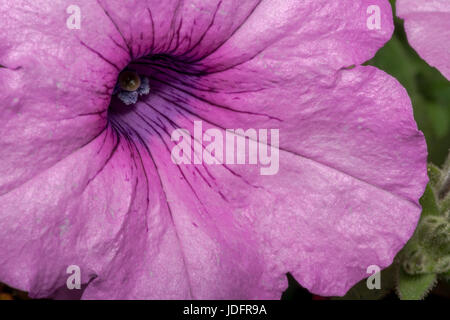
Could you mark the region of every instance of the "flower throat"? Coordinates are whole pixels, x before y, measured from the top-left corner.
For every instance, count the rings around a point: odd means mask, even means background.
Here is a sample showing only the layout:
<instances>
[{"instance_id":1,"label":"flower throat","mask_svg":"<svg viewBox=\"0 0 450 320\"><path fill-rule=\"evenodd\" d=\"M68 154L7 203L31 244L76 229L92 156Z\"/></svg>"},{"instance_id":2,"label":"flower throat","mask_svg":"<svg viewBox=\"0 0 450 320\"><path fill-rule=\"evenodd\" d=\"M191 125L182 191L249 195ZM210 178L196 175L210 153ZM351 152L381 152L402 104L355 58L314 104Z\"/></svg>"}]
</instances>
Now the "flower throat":
<instances>
[{"instance_id":1,"label":"flower throat","mask_svg":"<svg viewBox=\"0 0 450 320\"><path fill-rule=\"evenodd\" d=\"M149 94L150 90L149 82L148 78L140 75L136 72L132 70L125 70L120 73L117 82L114 89L113 94L117 96L125 105L129 106L133 105L137 103L139 97L145 95Z\"/></svg>"}]
</instances>

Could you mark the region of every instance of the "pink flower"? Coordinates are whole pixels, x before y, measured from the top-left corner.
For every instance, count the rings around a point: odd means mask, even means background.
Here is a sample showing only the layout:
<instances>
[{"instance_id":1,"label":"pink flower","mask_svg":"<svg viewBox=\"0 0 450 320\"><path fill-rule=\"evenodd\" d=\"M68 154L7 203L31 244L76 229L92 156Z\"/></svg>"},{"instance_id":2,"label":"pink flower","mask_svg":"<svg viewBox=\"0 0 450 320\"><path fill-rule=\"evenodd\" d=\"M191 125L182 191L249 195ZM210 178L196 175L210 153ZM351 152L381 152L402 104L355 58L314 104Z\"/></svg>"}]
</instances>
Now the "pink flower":
<instances>
[{"instance_id":1,"label":"pink flower","mask_svg":"<svg viewBox=\"0 0 450 320\"><path fill-rule=\"evenodd\" d=\"M397 15L401 18L405 20L405 28L409 42L414 49L418 52L420 56L430 64L440 70L445 77L450 80L450 1L446 0L397 0Z\"/></svg>"},{"instance_id":2,"label":"pink flower","mask_svg":"<svg viewBox=\"0 0 450 320\"><path fill-rule=\"evenodd\" d=\"M366 276L368 266L387 267L413 233L421 211L418 201L426 184L426 144L414 121L409 96L397 81L377 68L361 66L389 39L394 29L389 1L248 0L50 1L3 0L0 5L0 120L0 281L29 292L33 297L45 297L66 286L67 272L79 266L84 298L143 298L278 299L287 285L288 272L313 293L324 296L343 295L354 284ZM224 129L279 130L279 151L274 140L267 141L279 155L279 168L266 176L261 173L266 164L175 164L171 152L178 142L171 139L174 130L182 128L190 132L201 120L202 132L212 128L225 136ZM124 68L136 75L133 84L139 94L128 95L118 78ZM258 151L268 146L259 139ZM194 142L195 156L202 152Z\"/></svg>"}]
</instances>

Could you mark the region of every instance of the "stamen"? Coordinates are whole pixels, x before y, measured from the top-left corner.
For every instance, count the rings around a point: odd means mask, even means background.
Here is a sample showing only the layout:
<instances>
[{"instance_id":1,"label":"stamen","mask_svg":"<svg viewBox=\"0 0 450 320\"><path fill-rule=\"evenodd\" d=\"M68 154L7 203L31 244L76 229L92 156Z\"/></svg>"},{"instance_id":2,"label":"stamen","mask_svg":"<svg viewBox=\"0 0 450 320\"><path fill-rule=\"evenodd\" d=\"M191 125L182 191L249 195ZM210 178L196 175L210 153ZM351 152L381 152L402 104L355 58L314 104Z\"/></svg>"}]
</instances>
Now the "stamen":
<instances>
[{"instance_id":1,"label":"stamen","mask_svg":"<svg viewBox=\"0 0 450 320\"><path fill-rule=\"evenodd\" d=\"M135 91L140 87L141 83L140 77L139 76L136 72L130 71L123 71L119 76L119 84L121 88L122 89L126 91Z\"/></svg>"},{"instance_id":2,"label":"stamen","mask_svg":"<svg viewBox=\"0 0 450 320\"><path fill-rule=\"evenodd\" d=\"M119 76L119 78L114 90L113 95L117 95L117 96L124 104L129 105L135 104L138 100L139 96L146 95L150 93L149 79L141 76L136 72L129 70L127 70L122 72Z\"/></svg>"}]
</instances>

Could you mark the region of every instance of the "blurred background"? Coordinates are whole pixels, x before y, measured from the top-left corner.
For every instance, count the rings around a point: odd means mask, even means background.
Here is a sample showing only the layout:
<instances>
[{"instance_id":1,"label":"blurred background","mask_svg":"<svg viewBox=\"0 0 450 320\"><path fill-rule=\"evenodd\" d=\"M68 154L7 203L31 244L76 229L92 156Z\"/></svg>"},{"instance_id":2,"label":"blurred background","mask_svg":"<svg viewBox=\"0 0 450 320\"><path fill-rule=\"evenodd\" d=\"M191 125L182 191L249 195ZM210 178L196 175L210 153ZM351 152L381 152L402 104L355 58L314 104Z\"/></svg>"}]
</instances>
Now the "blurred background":
<instances>
[{"instance_id":1,"label":"blurred background","mask_svg":"<svg viewBox=\"0 0 450 320\"><path fill-rule=\"evenodd\" d=\"M373 59L365 64L378 67L393 76L406 88L412 101L415 117L419 128L424 134L428 145L429 161L440 167L444 162L450 149L450 83L435 69L431 67L419 57L417 53L409 46L403 26L403 21L396 17L395 22L396 28L393 38L381 49ZM292 277L288 275L289 287L283 295L283 299L290 300L311 300L329 299L329 297L320 297L312 295L298 284ZM395 290L384 290L376 296L360 290L365 284L365 280L347 294L346 299L398 299ZM447 281L441 280L426 298L435 300L450 299L450 287ZM0 283L0 300L28 299L27 294L11 288ZM390 272L383 274L390 278ZM395 2L391 0L393 7Z\"/></svg>"}]
</instances>

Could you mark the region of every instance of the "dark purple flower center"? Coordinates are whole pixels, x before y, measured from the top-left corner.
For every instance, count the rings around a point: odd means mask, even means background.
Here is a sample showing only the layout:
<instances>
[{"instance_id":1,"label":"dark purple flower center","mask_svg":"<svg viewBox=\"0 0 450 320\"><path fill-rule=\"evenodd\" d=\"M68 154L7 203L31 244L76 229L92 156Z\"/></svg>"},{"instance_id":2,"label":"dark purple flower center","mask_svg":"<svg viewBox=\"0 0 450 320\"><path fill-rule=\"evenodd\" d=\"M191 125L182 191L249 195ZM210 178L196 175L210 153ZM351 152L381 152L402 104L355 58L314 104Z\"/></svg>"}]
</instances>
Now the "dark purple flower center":
<instances>
[{"instance_id":1,"label":"dark purple flower center","mask_svg":"<svg viewBox=\"0 0 450 320\"><path fill-rule=\"evenodd\" d=\"M108 123L122 136L132 138L133 142L143 142L148 135L155 136L170 137L170 133L179 126L177 120L180 116L184 118L195 113L187 100L189 96L188 91L195 87L195 81L202 75L198 72L194 72L189 62L183 62L183 57L174 57L164 54L150 54L131 61L118 75L111 97L108 113Z\"/></svg>"}]
</instances>

